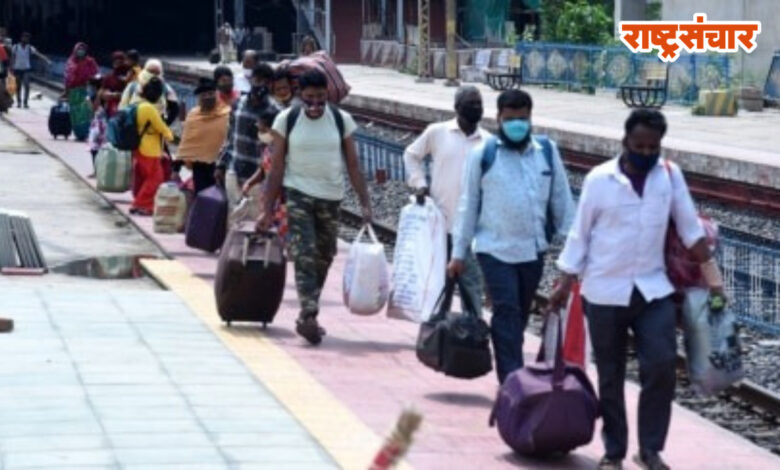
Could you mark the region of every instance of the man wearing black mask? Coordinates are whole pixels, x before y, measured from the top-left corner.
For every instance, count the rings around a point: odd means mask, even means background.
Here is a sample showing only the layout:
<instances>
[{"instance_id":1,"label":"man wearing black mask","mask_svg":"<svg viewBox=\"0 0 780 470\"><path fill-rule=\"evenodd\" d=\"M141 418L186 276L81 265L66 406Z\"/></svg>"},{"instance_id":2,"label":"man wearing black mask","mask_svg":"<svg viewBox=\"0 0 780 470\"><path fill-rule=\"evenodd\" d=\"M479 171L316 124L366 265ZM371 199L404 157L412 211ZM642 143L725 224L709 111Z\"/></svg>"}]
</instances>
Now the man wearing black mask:
<instances>
[{"instance_id":1,"label":"man wearing black mask","mask_svg":"<svg viewBox=\"0 0 780 470\"><path fill-rule=\"evenodd\" d=\"M257 170L265 145L259 141L257 123L261 116L270 108L275 106L269 95L269 85L274 73L272 67L266 63L260 63L253 69L250 93L243 96L234 104L230 117L228 135L215 171L215 178L218 184L223 184L226 190L231 209L238 203L242 196L241 187ZM251 195L249 203L247 216L255 219L259 216L259 193ZM259 191L259 187L255 187L255 191Z\"/></svg>"},{"instance_id":2,"label":"man wearing black mask","mask_svg":"<svg viewBox=\"0 0 780 470\"><path fill-rule=\"evenodd\" d=\"M658 110L634 110L626 121L622 154L592 169L585 178L574 222L557 264L563 275L550 300L552 309L565 304L573 283L579 277L583 280L581 289L599 380L599 397L603 423L604 456L599 465L603 470L620 470L628 448L628 430L624 394L628 330L632 330L638 354L641 390L638 408L639 449L634 461L642 468L657 470L669 469L658 454L663 450L670 422L675 387L676 337L675 332L676 310L671 297L674 289L666 273L664 246L671 219L681 240L700 264L701 272L714 298L723 302L723 278L709 249L687 185L679 166L661 157L661 143L667 129L666 119Z\"/></svg>"},{"instance_id":3,"label":"man wearing black mask","mask_svg":"<svg viewBox=\"0 0 780 470\"><path fill-rule=\"evenodd\" d=\"M238 99L241 95L234 88L234 77L231 69L226 66L217 66L213 73L214 81L217 87L219 101L228 106L232 106Z\"/></svg>"},{"instance_id":4,"label":"man wearing black mask","mask_svg":"<svg viewBox=\"0 0 780 470\"><path fill-rule=\"evenodd\" d=\"M475 86L461 86L455 94L455 105L456 117L448 121L432 124L412 143L405 149L404 160L409 184L417 196L419 204L423 204L425 196L429 195L446 218L448 234L452 233L457 206L461 193L461 182L466 159L472 149L483 143L490 134L479 126L483 113L482 96ZM473 253L469 250L465 263L465 268L461 283L469 296L478 312L482 309L482 282L479 267ZM431 179L430 190L426 177L424 160L427 155L431 156ZM448 252L451 252L451 235L448 235Z\"/></svg>"}]
</instances>

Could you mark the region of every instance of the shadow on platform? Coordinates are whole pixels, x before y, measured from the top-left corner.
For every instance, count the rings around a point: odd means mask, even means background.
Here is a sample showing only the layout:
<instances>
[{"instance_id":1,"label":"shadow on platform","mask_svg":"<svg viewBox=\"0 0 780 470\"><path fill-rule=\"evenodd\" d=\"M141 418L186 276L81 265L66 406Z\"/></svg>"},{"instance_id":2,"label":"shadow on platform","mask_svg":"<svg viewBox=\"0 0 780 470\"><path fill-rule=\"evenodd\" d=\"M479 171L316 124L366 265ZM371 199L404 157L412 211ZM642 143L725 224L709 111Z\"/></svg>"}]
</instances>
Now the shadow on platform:
<instances>
[{"instance_id":1,"label":"shadow on platform","mask_svg":"<svg viewBox=\"0 0 780 470\"><path fill-rule=\"evenodd\" d=\"M430 393L425 395L425 398L438 402L451 405L460 406L465 406L489 409L492 409L493 403L494 403L492 399L483 395L467 393L461 393L442 392L438 393Z\"/></svg>"}]
</instances>

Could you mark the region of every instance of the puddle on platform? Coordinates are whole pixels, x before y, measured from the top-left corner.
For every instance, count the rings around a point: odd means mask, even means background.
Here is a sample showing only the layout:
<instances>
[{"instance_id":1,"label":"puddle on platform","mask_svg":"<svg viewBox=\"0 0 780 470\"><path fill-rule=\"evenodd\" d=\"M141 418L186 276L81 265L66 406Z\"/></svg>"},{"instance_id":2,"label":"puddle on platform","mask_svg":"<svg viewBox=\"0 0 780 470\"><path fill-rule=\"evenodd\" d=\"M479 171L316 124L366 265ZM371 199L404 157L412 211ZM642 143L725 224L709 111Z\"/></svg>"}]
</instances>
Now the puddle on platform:
<instances>
[{"instance_id":1,"label":"puddle on platform","mask_svg":"<svg viewBox=\"0 0 780 470\"><path fill-rule=\"evenodd\" d=\"M66 263L52 268L52 272L74 276L85 277L95 279L136 279L145 277L141 264L141 259L159 259L159 257L151 255L138 255L134 256L112 256L87 258Z\"/></svg>"}]
</instances>

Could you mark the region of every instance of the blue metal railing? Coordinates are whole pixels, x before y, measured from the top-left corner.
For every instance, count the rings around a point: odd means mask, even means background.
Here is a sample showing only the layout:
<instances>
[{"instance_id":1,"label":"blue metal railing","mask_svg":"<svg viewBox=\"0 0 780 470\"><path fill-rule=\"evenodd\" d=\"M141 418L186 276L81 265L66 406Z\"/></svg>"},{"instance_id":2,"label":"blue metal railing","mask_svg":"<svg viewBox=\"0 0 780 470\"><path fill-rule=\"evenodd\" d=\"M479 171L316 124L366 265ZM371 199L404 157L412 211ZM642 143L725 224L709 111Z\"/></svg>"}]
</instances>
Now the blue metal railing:
<instances>
[{"instance_id":1,"label":"blue metal railing","mask_svg":"<svg viewBox=\"0 0 780 470\"><path fill-rule=\"evenodd\" d=\"M406 181L406 176L404 166L403 157L404 147L396 143L390 142L371 136L359 131L357 131L354 135L363 172L370 181L375 178L377 170L385 170L387 175L387 180L400 181Z\"/></svg>"},{"instance_id":2,"label":"blue metal railing","mask_svg":"<svg viewBox=\"0 0 780 470\"><path fill-rule=\"evenodd\" d=\"M625 84L633 84L638 80L642 66L646 62L661 62L654 54L635 54L623 46L610 47L538 42L519 42L515 49L522 57L523 82L531 84L562 85L569 87L615 89ZM678 60L668 65L668 82L669 100L685 104L694 103L698 98L699 89L714 89L731 86L729 56L722 54L683 54Z\"/></svg>"}]
</instances>

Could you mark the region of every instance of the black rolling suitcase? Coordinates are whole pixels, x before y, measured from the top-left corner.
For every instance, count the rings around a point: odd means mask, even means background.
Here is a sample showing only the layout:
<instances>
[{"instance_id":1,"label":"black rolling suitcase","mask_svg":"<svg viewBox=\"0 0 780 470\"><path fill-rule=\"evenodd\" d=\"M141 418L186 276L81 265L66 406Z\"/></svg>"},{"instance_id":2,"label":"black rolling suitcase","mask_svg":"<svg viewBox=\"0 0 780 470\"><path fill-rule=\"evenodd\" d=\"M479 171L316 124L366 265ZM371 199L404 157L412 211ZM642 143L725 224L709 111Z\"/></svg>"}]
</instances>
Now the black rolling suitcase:
<instances>
[{"instance_id":1,"label":"black rolling suitcase","mask_svg":"<svg viewBox=\"0 0 780 470\"><path fill-rule=\"evenodd\" d=\"M254 221L241 223L230 231L222 248L217 268L215 282L215 296L220 317L230 326L233 321L259 322L265 325L272 322L278 310L282 300L286 278L286 260L282 241L275 233L260 234L255 232Z\"/></svg>"},{"instance_id":2,"label":"black rolling suitcase","mask_svg":"<svg viewBox=\"0 0 780 470\"><path fill-rule=\"evenodd\" d=\"M49 132L55 139L59 136L63 136L67 139L72 132L72 128L70 116L69 106L67 102L61 101L51 108L48 123Z\"/></svg>"}]
</instances>

